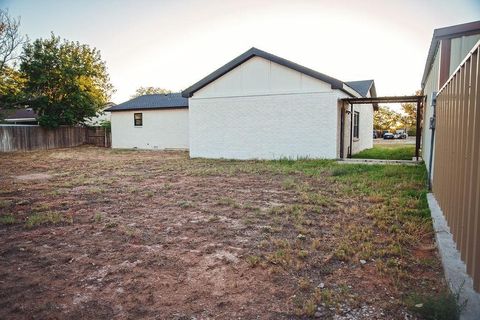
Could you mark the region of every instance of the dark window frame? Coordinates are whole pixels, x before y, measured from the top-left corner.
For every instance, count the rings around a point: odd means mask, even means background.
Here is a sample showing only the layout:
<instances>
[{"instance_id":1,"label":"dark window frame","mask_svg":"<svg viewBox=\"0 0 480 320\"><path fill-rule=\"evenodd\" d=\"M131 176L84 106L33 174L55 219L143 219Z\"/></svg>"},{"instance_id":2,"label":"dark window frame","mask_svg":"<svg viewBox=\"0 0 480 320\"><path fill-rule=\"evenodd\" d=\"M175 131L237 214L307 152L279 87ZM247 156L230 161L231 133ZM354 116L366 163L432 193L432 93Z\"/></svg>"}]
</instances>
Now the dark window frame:
<instances>
[{"instance_id":1,"label":"dark window frame","mask_svg":"<svg viewBox=\"0 0 480 320\"><path fill-rule=\"evenodd\" d=\"M137 127L142 127L143 125L143 113L134 113L134 126ZM141 117L137 118L138 114Z\"/></svg>"},{"instance_id":2,"label":"dark window frame","mask_svg":"<svg viewBox=\"0 0 480 320\"><path fill-rule=\"evenodd\" d=\"M355 111L354 114L353 132L353 137L358 139L359 137L359 131L360 117L360 113L357 111Z\"/></svg>"}]
</instances>

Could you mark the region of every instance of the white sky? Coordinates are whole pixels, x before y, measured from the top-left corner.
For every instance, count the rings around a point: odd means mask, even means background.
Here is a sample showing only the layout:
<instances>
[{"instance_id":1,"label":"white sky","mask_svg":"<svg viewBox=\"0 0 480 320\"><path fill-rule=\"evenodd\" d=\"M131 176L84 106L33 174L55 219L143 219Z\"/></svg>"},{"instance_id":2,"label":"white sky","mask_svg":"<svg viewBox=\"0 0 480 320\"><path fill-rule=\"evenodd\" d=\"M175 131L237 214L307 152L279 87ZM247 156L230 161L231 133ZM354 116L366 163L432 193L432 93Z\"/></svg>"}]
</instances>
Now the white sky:
<instances>
[{"instance_id":1,"label":"white sky","mask_svg":"<svg viewBox=\"0 0 480 320\"><path fill-rule=\"evenodd\" d=\"M100 50L107 64L112 83L117 91L111 99L116 103L126 101L139 86L156 86L176 91L186 88L253 46L344 81L375 79L378 95L412 95L419 88L433 29L480 19L480 0L410 0L390 1L372 0L368 1L322 0L269 1L255 0L230 1L226 0L128 1L114 0L104 1L0 0L0 7L9 9L10 13L22 18L22 31L32 39L49 36L52 31L59 36L91 45Z\"/></svg>"}]
</instances>

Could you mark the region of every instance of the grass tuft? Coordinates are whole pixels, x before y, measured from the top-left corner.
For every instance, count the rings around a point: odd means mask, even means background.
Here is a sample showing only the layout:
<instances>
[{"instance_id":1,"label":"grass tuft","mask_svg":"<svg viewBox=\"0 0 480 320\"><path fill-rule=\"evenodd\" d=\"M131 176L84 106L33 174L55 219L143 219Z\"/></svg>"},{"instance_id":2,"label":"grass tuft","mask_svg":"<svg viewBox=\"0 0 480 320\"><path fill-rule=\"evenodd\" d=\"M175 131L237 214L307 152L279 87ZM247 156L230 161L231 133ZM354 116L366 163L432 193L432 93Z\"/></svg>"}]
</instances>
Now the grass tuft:
<instances>
[{"instance_id":1,"label":"grass tuft","mask_svg":"<svg viewBox=\"0 0 480 320\"><path fill-rule=\"evenodd\" d=\"M9 214L5 215L0 216L0 225L7 225L14 224L15 222L15 217L13 215Z\"/></svg>"},{"instance_id":2,"label":"grass tuft","mask_svg":"<svg viewBox=\"0 0 480 320\"><path fill-rule=\"evenodd\" d=\"M40 225L51 224L58 224L64 222L72 222L70 221L64 217L64 215L58 212L53 212L49 211L49 212L36 213L32 215L28 216L25 225L28 228L32 228Z\"/></svg>"},{"instance_id":3,"label":"grass tuft","mask_svg":"<svg viewBox=\"0 0 480 320\"><path fill-rule=\"evenodd\" d=\"M459 292L455 293L449 291L445 291L436 294L428 295L419 295L413 294L408 297L406 302L411 310L426 320L455 320L460 319L460 315L467 302L460 303L459 298Z\"/></svg>"}]
</instances>

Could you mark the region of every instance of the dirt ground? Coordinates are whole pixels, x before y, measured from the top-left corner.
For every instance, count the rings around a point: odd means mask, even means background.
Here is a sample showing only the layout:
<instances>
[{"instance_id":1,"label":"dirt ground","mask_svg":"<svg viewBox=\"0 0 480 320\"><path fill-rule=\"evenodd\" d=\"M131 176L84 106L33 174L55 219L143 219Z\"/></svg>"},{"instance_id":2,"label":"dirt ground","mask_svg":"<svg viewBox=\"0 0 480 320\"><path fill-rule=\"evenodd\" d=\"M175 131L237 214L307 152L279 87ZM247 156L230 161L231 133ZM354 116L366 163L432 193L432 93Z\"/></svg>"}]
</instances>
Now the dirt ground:
<instances>
[{"instance_id":1,"label":"dirt ground","mask_svg":"<svg viewBox=\"0 0 480 320\"><path fill-rule=\"evenodd\" d=\"M417 196L424 185L410 168L381 168L369 173L360 167L347 167L323 161L281 162L206 160L190 160L184 152L119 151L90 147L0 155L0 319L301 319L314 317L329 319L415 319L407 302L409 295L440 291L445 288L442 271L434 245L430 221L415 214L424 210L423 198ZM379 173L393 179L401 198L389 198L386 181L378 178ZM408 208L410 213L402 215L399 208Z\"/></svg>"}]
</instances>

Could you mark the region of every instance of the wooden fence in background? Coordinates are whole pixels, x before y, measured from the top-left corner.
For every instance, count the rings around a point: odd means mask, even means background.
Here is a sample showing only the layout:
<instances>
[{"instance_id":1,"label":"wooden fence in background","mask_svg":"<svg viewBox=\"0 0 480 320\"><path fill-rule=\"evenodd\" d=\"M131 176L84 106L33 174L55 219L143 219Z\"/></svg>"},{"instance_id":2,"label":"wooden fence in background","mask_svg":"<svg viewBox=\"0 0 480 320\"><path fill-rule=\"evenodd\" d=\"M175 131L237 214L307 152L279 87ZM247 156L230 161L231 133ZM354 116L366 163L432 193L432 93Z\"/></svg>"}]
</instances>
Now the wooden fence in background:
<instances>
[{"instance_id":1,"label":"wooden fence in background","mask_svg":"<svg viewBox=\"0 0 480 320\"><path fill-rule=\"evenodd\" d=\"M480 44L477 44L457 70L442 88L437 96L436 111L436 128L435 139L433 189L434 194L445 216L463 260L466 264L468 273L473 277L475 290L480 291L480 129Z\"/></svg>"},{"instance_id":2,"label":"wooden fence in background","mask_svg":"<svg viewBox=\"0 0 480 320\"><path fill-rule=\"evenodd\" d=\"M87 144L90 144L101 147L111 147L111 134L105 129L101 127L95 127L91 128L87 128Z\"/></svg>"},{"instance_id":3,"label":"wooden fence in background","mask_svg":"<svg viewBox=\"0 0 480 320\"><path fill-rule=\"evenodd\" d=\"M65 148L78 146L84 144L91 144L103 147L110 147L110 133L106 133L104 128L97 128L75 127L64 126L54 129L46 129L39 126L21 125L0 125L0 152L23 151L41 150L57 148Z\"/></svg>"}]
</instances>

